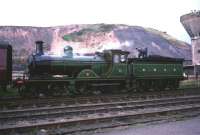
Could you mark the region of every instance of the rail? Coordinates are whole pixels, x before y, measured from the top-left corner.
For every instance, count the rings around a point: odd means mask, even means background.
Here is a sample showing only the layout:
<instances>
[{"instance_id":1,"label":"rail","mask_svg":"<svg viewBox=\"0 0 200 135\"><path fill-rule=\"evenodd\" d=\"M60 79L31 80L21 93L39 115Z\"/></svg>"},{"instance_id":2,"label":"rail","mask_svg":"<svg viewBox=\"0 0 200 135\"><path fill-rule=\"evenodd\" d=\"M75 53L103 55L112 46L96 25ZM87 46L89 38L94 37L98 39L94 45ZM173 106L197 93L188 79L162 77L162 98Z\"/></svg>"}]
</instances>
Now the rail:
<instances>
[{"instance_id":1,"label":"rail","mask_svg":"<svg viewBox=\"0 0 200 135\"><path fill-rule=\"evenodd\" d=\"M99 107L94 106L93 104L84 106L74 106L75 111L67 108L64 110L58 110L54 112L56 108L49 108L50 110L46 109L47 115L43 112L39 113L42 110L32 113L27 110L23 110L28 113L17 113L12 115L5 113L8 117L4 115L1 120L0 133L4 134L27 133L31 133L34 131L35 134L43 130L47 131L47 134L66 134L79 133L85 131L96 130L101 129L118 127L131 125L144 122L151 122L156 121L169 120L169 116L173 118L178 117L190 117L199 115L200 108L199 103L200 101L198 96L196 96L196 100L193 96L185 97L184 96L179 98L174 97L174 100L168 99L164 99L144 101L129 101L129 104L125 103L118 103L117 101L115 106L106 104L99 104ZM16 120L23 118L23 121ZM38 107L34 109L39 109ZM38 112L39 114L34 114ZM44 115L47 117L45 119Z\"/></svg>"}]
</instances>

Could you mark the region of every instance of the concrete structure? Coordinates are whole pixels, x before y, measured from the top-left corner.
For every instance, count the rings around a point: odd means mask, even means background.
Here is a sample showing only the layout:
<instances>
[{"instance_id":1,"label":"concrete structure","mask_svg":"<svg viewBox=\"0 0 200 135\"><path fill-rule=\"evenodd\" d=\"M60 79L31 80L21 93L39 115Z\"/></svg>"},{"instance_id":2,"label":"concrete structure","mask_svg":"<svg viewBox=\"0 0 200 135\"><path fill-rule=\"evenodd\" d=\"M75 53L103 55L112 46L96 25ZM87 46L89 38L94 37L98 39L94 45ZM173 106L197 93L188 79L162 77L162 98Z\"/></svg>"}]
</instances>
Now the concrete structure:
<instances>
[{"instance_id":1,"label":"concrete structure","mask_svg":"<svg viewBox=\"0 0 200 135\"><path fill-rule=\"evenodd\" d=\"M194 74L196 75L200 75L200 11L197 11L195 10L190 13L185 15L184 15L180 17L180 20L184 27L187 32L191 38L192 50L192 63L194 67Z\"/></svg>"}]
</instances>

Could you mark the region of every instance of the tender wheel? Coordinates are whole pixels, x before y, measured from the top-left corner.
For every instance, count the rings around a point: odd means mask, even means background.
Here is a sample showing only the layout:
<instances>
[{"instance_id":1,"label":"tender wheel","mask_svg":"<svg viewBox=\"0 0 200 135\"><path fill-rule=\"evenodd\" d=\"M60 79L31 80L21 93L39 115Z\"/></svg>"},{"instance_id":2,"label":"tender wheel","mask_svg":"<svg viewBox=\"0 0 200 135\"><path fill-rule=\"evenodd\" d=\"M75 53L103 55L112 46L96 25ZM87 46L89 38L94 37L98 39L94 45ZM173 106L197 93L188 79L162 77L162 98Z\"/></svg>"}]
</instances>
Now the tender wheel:
<instances>
[{"instance_id":1,"label":"tender wheel","mask_svg":"<svg viewBox=\"0 0 200 135\"><path fill-rule=\"evenodd\" d=\"M18 91L20 95L20 96L25 97L38 97L39 95L39 93L37 92L35 87L28 85L25 85L18 87Z\"/></svg>"}]
</instances>

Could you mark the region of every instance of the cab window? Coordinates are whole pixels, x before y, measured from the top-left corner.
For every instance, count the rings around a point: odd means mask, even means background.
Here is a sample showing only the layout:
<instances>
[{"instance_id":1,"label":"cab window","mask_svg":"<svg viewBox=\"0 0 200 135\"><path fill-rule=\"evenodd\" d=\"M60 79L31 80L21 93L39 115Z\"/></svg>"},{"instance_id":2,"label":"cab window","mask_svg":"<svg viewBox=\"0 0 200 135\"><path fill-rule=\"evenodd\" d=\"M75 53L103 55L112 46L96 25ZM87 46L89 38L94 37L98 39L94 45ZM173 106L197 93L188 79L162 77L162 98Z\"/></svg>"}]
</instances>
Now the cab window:
<instances>
[{"instance_id":1,"label":"cab window","mask_svg":"<svg viewBox=\"0 0 200 135\"><path fill-rule=\"evenodd\" d=\"M120 58L119 55L114 55L113 60L114 63L119 63L120 62Z\"/></svg>"},{"instance_id":2,"label":"cab window","mask_svg":"<svg viewBox=\"0 0 200 135\"><path fill-rule=\"evenodd\" d=\"M121 59L119 60L123 63L126 62L126 55L121 55Z\"/></svg>"}]
</instances>

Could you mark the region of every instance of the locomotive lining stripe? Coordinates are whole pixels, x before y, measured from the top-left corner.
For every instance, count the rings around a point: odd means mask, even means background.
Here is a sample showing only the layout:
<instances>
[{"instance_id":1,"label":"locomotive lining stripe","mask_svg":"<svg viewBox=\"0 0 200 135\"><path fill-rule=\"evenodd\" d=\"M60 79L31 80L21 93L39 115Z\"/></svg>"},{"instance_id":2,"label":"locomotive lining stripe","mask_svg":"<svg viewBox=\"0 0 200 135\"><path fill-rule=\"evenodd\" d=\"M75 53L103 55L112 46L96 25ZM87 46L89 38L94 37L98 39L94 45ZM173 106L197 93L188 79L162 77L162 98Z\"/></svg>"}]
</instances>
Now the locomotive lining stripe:
<instances>
[{"instance_id":1,"label":"locomotive lining stripe","mask_svg":"<svg viewBox=\"0 0 200 135\"><path fill-rule=\"evenodd\" d=\"M163 57L148 57L146 58L141 58L143 59L139 58L129 58L129 61L134 63L134 62L138 63L136 62L146 62L144 63L148 62L152 62L165 63L169 62L174 63L180 62L181 63L185 60L181 58L177 58Z\"/></svg>"},{"instance_id":2,"label":"locomotive lining stripe","mask_svg":"<svg viewBox=\"0 0 200 135\"><path fill-rule=\"evenodd\" d=\"M82 61L68 60L39 60L36 62L42 62L40 63L45 62L47 62L52 63L50 62L55 62L58 63L56 62L60 63L58 62L63 63L108 63L104 61Z\"/></svg>"},{"instance_id":3,"label":"locomotive lining stripe","mask_svg":"<svg viewBox=\"0 0 200 135\"><path fill-rule=\"evenodd\" d=\"M136 78L150 78L157 77L162 78L173 77L177 77L175 78L180 77L182 78L184 76L179 75L164 75L166 76L158 75L149 75L147 76L133 76Z\"/></svg>"},{"instance_id":4,"label":"locomotive lining stripe","mask_svg":"<svg viewBox=\"0 0 200 135\"><path fill-rule=\"evenodd\" d=\"M80 82L81 81L95 81L93 82L98 81L123 81L127 80L127 78L123 78L121 77L119 78L89 78L85 79L83 78L79 78L72 80L73 79L65 80L54 80L56 79L52 80L26 80L26 83L41 83L56 82L54 83L59 82L69 82L70 84L70 81Z\"/></svg>"}]
</instances>

